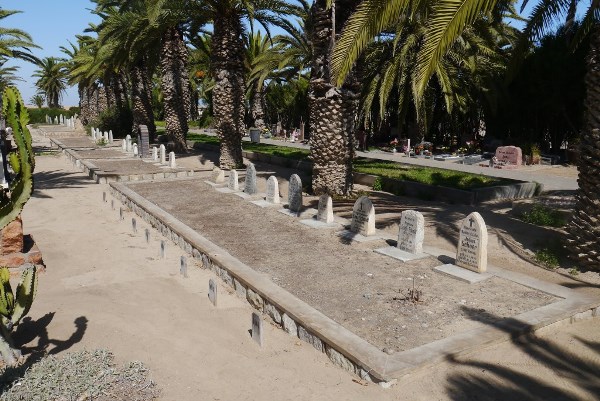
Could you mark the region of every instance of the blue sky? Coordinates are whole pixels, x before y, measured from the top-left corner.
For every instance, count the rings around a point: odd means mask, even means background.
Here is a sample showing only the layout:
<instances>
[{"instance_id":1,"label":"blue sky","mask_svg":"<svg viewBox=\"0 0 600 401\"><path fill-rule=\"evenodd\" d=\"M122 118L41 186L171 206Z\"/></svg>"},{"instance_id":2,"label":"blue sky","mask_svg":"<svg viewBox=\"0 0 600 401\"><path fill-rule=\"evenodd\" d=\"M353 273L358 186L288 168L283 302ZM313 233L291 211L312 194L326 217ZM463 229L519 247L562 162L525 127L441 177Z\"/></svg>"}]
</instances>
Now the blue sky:
<instances>
[{"instance_id":1,"label":"blue sky","mask_svg":"<svg viewBox=\"0 0 600 401\"><path fill-rule=\"evenodd\" d=\"M61 57L60 46L68 47L68 41L74 42L75 35L82 33L88 26L90 22L98 22L98 18L90 13L89 9L94 5L88 0L0 0L0 7L10 10L19 10L24 12L6 18L2 22L3 27L12 27L21 29L27 32L32 36L35 43L39 45L42 49L34 49L33 53L40 58L51 56ZM26 81L17 83L24 99L28 104L30 98L37 92L34 85L35 79L31 77L35 68L32 64L17 61L8 65L17 65L21 68L17 74ZM77 90L73 87L68 90L62 101L64 106L77 106L79 101ZM537 4L538 0L532 0L523 14L527 15L533 5ZM580 1L580 13L589 3L585 1Z\"/></svg>"}]
</instances>

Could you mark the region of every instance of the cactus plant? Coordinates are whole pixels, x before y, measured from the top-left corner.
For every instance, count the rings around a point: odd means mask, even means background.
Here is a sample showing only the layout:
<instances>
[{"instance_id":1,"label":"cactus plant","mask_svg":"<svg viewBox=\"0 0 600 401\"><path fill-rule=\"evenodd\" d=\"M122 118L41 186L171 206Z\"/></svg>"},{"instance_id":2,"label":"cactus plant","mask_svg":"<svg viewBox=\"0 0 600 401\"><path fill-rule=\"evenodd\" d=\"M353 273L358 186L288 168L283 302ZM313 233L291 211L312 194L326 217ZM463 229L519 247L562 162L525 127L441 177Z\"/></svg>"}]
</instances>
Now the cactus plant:
<instances>
[{"instance_id":1,"label":"cactus plant","mask_svg":"<svg viewBox=\"0 0 600 401\"><path fill-rule=\"evenodd\" d=\"M30 265L23 271L21 280L17 287L16 293L14 295L10 282L10 273L8 268L4 267L0 268L0 355L6 364L11 365L15 364L21 357L21 352L15 347L10 334L12 330L28 312L31 307L37 291L37 269L35 265Z\"/></svg>"},{"instance_id":2,"label":"cactus plant","mask_svg":"<svg viewBox=\"0 0 600 401\"><path fill-rule=\"evenodd\" d=\"M7 127L11 127L13 132L13 136L16 146L16 152L11 152L8 156L14 174L9 185L8 191L5 191L0 198L0 229L4 228L20 214L25 204L29 199L33 190L33 173L35 166L35 161L32 146L31 136L27 127L29 121L29 117L23 101L18 90L12 87L6 87L3 96L3 101L2 114L6 119Z\"/></svg>"}]
</instances>

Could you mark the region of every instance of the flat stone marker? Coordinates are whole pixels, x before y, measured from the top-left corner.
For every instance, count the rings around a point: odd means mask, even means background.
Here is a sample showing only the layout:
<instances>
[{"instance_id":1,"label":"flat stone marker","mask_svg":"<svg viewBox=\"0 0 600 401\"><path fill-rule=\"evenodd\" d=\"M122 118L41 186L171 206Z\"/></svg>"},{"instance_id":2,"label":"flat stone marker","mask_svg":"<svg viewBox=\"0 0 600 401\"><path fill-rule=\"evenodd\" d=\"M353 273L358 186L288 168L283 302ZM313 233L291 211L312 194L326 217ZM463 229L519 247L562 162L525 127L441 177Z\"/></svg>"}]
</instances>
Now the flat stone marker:
<instances>
[{"instance_id":1,"label":"flat stone marker","mask_svg":"<svg viewBox=\"0 0 600 401\"><path fill-rule=\"evenodd\" d=\"M288 209L292 212L300 213L302 206L302 182L300 178L297 174L293 174L290 178L289 182L288 191Z\"/></svg>"},{"instance_id":2,"label":"flat stone marker","mask_svg":"<svg viewBox=\"0 0 600 401\"><path fill-rule=\"evenodd\" d=\"M456 265L479 273L484 273L487 269L487 254L488 236L486 224L481 216L478 212L473 212L466 217L462 222L460 230L459 240L455 263Z\"/></svg>"},{"instance_id":3,"label":"flat stone marker","mask_svg":"<svg viewBox=\"0 0 600 401\"><path fill-rule=\"evenodd\" d=\"M257 187L256 169L253 163L249 163L247 167L246 172L244 192L249 195L253 195L258 192Z\"/></svg>"},{"instance_id":4,"label":"flat stone marker","mask_svg":"<svg viewBox=\"0 0 600 401\"><path fill-rule=\"evenodd\" d=\"M239 191L239 173L235 170L230 170L228 184L228 189L232 190L233 191Z\"/></svg>"},{"instance_id":5,"label":"flat stone marker","mask_svg":"<svg viewBox=\"0 0 600 401\"><path fill-rule=\"evenodd\" d=\"M212 304L216 307L217 305L217 285L215 281L211 278L210 280L209 278L209 286L208 297Z\"/></svg>"},{"instance_id":6,"label":"flat stone marker","mask_svg":"<svg viewBox=\"0 0 600 401\"><path fill-rule=\"evenodd\" d=\"M397 248L403 251L413 254L417 254L422 253L423 249L424 231L424 217L420 212L412 210L406 210L401 213L401 219L398 237Z\"/></svg>"},{"instance_id":7,"label":"flat stone marker","mask_svg":"<svg viewBox=\"0 0 600 401\"><path fill-rule=\"evenodd\" d=\"M146 243L149 244L150 240L150 230L146 228L145 231L145 235Z\"/></svg>"},{"instance_id":8,"label":"flat stone marker","mask_svg":"<svg viewBox=\"0 0 600 401\"><path fill-rule=\"evenodd\" d=\"M131 222L132 224L132 229L134 233L137 233L137 223L135 218L132 218Z\"/></svg>"},{"instance_id":9,"label":"flat stone marker","mask_svg":"<svg viewBox=\"0 0 600 401\"><path fill-rule=\"evenodd\" d=\"M161 240L160 243L160 257L161 259L165 259L166 257L166 244L164 240Z\"/></svg>"},{"instance_id":10,"label":"flat stone marker","mask_svg":"<svg viewBox=\"0 0 600 401\"><path fill-rule=\"evenodd\" d=\"M366 236L371 236L375 234L375 209L370 199L366 196L361 196L354 204L350 231Z\"/></svg>"},{"instance_id":11,"label":"flat stone marker","mask_svg":"<svg viewBox=\"0 0 600 401\"><path fill-rule=\"evenodd\" d=\"M173 169L177 168L176 167L175 153L174 152L170 152L169 155L169 167Z\"/></svg>"},{"instance_id":12,"label":"flat stone marker","mask_svg":"<svg viewBox=\"0 0 600 401\"><path fill-rule=\"evenodd\" d=\"M317 220L328 224L334 222L334 218L332 206L332 200L331 196L325 194L320 196L318 206Z\"/></svg>"},{"instance_id":13,"label":"flat stone marker","mask_svg":"<svg viewBox=\"0 0 600 401\"><path fill-rule=\"evenodd\" d=\"M496 149L495 157L496 157L498 161L518 166L522 166L522 152L521 148L513 146L501 146Z\"/></svg>"},{"instance_id":14,"label":"flat stone marker","mask_svg":"<svg viewBox=\"0 0 600 401\"><path fill-rule=\"evenodd\" d=\"M472 284L480 282L488 279L494 276L488 273L477 273L457 266L453 264L445 264L443 265L434 267L434 270L439 273L452 277L460 281L466 282Z\"/></svg>"},{"instance_id":15,"label":"flat stone marker","mask_svg":"<svg viewBox=\"0 0 600 401\"><path fill-rule=\"evenodd\" d=\"M224 183L225 181L224 171L218 167L215 167L212 172L211 179L212 182L218 184Z\"/></svg>"},{"instance_id":16,"label":"flat stone marker","mask_svg":"<svg viewBox=\"0 0 600 401\"><path fill-rule=\"evenodd\" d=\"M160 162L162 165L166 164L166 149L164 145L162 143L159 148L160 156Z\"/></svg>"},{"instance_id":17,"label":"flat stone marker","mask_svg":"<svg viewBox=\"0 0 600 401\"><path fill-rule=\"evenodd\" d=\"M263 345L263 328L262 321L260 317L257 313L253 312L252 315L252 339L258 344L262 347Z\"/></svg>"},{"instance_id":18,"label":"flat stone marker","mask_svg":"<svg viewBox=\"0 0 600 401\"><path fill-rule=\"evenodd\" d=\"M152 147L152 157L153 161L158 161L158 151L157 147Z\"/></svg>"},{"instance_id":19,"label":"flat stone marker","mask_svg":"<svg viewBox=\"0 0 600 401\"><path fill-rule=\"evenodd\" d=\"M277 178L274 176L270 176L267 181L267 185L266 200L268 203L275 204L279 204L280 202L279 189Z\"/></svg>"},{"instance_id":20,"label":"flat stone marker","mask_svg":"<svg viewBox=\"0 0 600 401\"><path fill-rule=\"evenodd\" d=\"M180 276L181 274L184 278L188 278L187 271L187 259L185 256L181 256L180 259Z\"/></svg>"}]
</instances>

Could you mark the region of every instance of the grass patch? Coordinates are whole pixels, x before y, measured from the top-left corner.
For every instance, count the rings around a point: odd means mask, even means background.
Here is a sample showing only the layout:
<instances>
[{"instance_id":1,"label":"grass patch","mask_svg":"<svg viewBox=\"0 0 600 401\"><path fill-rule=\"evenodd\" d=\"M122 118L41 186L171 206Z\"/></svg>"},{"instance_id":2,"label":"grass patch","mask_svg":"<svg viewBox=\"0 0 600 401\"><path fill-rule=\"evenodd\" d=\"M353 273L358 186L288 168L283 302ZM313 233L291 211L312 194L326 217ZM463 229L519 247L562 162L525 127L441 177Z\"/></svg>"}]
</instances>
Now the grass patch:
<instances>
[{"instance_id":1,"label":"grass patch","mask_svg":"<svg viewBox=\"0 0 600 401\"><path fill-rule=\"evenodd\" d=\"M541 226L562 227L566 225L566 222L561 213L553 209L547 207L543 205L534 205L530 211L522 213L520 216L520 219L525 222L536 225Z\"/></svg>"},{"instance_id":2,"label":"grass patch","mask_svg":"<svg viewBox=\"0 0 600 401\"><path fill-rule=\"evenodd\" d=\"M375 175L388 178L421 183L436 186L441 186L467 190L505 184L512 181L499 178L456 171L433 168L419 167L412 167L389 161L385 161L362 158L358 158L354 162L356 172Z\"/></svg>"},{"instance_id":3,"label":"grass patch","mask_svg":"<svg viewBox=\"0 0 600 401\"><path fill-rule=\"evenodd\" d=\"M249 151L297 160L302 160L307 159L310 153L308 150L289 147L266 144L260 144L247 142L243 142L242 147L244 150ZM188 133L187 140L207 144L220 145L219 137L202 134Z\"/></svg>"},{"instance_id":4,"label":"grass patch","mask_svg":"<svg viewBox=\"0 0 600 401\"><path fill-rule=\"evenodd\" d=\"M559 257L556 253L554 249L548 248L543 248L535 252L535 260L539 263L549 268L554 269L558 268L560 264Z\"/></svg>"}]
</instances>

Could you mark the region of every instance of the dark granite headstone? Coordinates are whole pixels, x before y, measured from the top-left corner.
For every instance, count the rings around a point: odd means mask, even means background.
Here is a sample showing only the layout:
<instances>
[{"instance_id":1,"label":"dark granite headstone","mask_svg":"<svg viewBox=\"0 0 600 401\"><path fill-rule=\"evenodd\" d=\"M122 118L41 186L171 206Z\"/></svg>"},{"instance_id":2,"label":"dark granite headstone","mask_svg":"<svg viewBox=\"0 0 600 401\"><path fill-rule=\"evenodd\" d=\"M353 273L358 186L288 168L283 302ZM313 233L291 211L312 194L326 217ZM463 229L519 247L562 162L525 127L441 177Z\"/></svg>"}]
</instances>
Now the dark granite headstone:
<instances>
[{"instance_id":1,"label":"dark granite headstone","mask_svg":"<svg viewBox=\"0 0 600 401\"><path fill-rule=\"evenodd\" d=\"M138 153L141 158L149 158L151 155L150 150L149 137L149 133L148 129L146 125L140 125L138 135Z\"/></svg>"}]
</instances>

